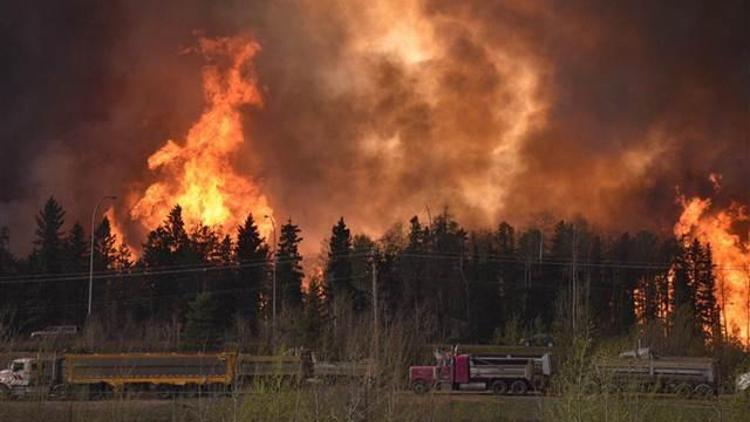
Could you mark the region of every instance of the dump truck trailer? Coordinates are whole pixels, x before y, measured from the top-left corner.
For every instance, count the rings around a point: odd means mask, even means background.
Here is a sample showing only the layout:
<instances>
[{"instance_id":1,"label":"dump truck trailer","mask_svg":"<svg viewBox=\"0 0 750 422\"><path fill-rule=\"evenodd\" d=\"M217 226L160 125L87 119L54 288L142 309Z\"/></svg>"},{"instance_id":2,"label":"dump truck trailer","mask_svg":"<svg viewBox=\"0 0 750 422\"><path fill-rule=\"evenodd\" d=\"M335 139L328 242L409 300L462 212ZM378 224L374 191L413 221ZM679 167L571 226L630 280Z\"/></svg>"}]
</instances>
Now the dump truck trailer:
<instances>
[{"instance_id":1,"label":"dump truck trailer","mask_svg":"<svg viewBox=\"0 0 750 422\"><path fill-rule=\"evenodd\" d=\"M456 354L449 352L435 352L437 365L431 366L414 366L409 368L409 376L411 387L416 393L424 393L433 388L448 391L460 390L491 391L496 394L504 394L523 395L531 391L543 391L547 385L552 371L550 354L546 354L540 357L535 357L489 354Z\"/></svg>"},{"instance_id":2,"label":"dump truck trailer","mask_svg":"<svg viewBox=\"0 0 750 422\"><path fill-rule=\"evenodd\" d=\"M237 355L229 353L200 354L158 353L126 353L122 354L66 354L61 357L23 358L13 360L8 368L0 373L0 395L20 398L32 395L46 396L52 398L64 398L74 396L82 398L94 398L110 393L118 392L129 393L153 392L163 396L177 392L223 391L230 387L234 379Z\"/></svg>"},{"instance_id":3,"label":"dump truck trailer","mask_svg":"<svg viewBox=\"0 0 750 422\"><path fill-rule=\"evenodd\" d=\"M336 362L322 361L315 361L313 365L314 369L314 376L315 380L332 385L332 384L354 382L365 382L375 377L376 367L375 363L369 359L364 359L355 361L340 361Z\"/></svg>"},{"instance_id":4,"label":"dump truck trailer","mask_svg":"<svg viewBox=\"0 0 750 422\"><path fill-rule=\"evenodd\" d=\"M245 388L261 380L265 381L269 381L273 384L282 384L289 385L298 384L314 376L314 367L309 352L304 352L299 356L271 356L259 355L239 354L237 360L237 365L235 383L239 388Z\"/></svg>"},{"instance_id":5,"label":"dump truck trailer","mask_svg":"<svg viewBox=\"0 0 750 422\"><path fill-rule=\"evenodd\" d=\"M229 352L225 353L132 353L110 354L67 354L60 356L40 356L13 359L8 368L0 372L0 398L14 398L43 397L62 399L72 397L84 399L101 397L108 394L127 394L139 395L148 393L161 397L177 394L191 396L206 392L222 393L234 388L247 388L259 379L270 380L274 383L294 384L313 377L313 368L309 353L304 353L299 356L261 356Z\"/></svg>"},{"instance_id":6,"label":"dump truck trailer","mask_svg":"<svg viewBox=\"0 0 750 422\"><path fill-rule=\"evenodd\" d=\"M620 390L636 390L676 394L683 397L699 396L703 397L717 394L718 376L715 359L707 358L681 357L666 357L656 356L647 349L641 349L635 352L627 352L622 354L616 359L606 360L596 365L598 381L601 388Z\"/></svg>"}]
</instances>

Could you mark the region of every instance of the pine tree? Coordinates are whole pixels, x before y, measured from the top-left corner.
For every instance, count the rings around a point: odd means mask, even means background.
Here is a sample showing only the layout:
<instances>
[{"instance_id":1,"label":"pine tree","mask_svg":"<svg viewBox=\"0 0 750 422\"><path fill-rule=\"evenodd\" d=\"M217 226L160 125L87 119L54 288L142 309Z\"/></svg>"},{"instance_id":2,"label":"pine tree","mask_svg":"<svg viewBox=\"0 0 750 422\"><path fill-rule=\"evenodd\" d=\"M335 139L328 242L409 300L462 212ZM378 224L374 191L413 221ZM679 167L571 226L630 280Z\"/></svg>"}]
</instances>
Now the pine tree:
<instances>
[{"instance_id":1,"label":"pine tree","mask_svg":"<svg viewBox=\"0 0 750 422\"><path fill-rule=\"evenodd\" d=\"M354 295L352 283L352 263L351 259L352 247L352 239L351 234L342 217L332 229L332 235L329 242L328 260L325 273L327 293L329 300L335 300L341 298L352 300Z\"/></svg>"},{"instance_id":2,"label":"pine tree","mask_svg":"<svg viewBox=\"0 0 750 422\"><path fill-rule=\"evenodd\" d=\"M627 264L633 261L633 239L630 234L626 232L617 239L612 246L609 259L618 264L610 267L609 274L612 292L611 329L613 334L624 334L633 326L636 321L635 306L633 294L636 284L637 276Z\"/></svg>"},{"instance_id":3,"label":"pine tree","mask_svg":"<svg viewBox=\"0 0 750 422\"><path fill-rule=\"evenodd\" d=\"M711 247L708 243L697 256L697 277L695 281L696 307L696 311L699 321L702 330L711 344L715 345L721 342L722 335L721 330L721 322L719 308L715 294L716 290L716 282Z\"/></svg>"},{"instance_id":4,"label":"pine tree","mask_svg":"<svg viewBox=\"0 0 750 422\"><path fill-rule=\"evenodd\" d=\"M65 212L60 204L51 196L43 208L36 217L37 224L35 246L35 271L42 273L59 273L63 268L64 257L62 233L62 229L64 221Z\"/></svg>"},{"instance_id":5,"label":"pine tree","mask_svg":"<svg viewBox=\"0 0 750 422\"><path fill-rule=\"evenodd\" d=\"M518 253L519 259L523 262L522 283L523 287L522 289L523 293L520 299L521 317L523 321L530 321L538 317L541 318L549 312L549 304L554 302L555 292L543 283L543 269L541 259L544 249L542 232L537 229L528 229L520 237L518 243Z\"/></svg>"},{"instance_id":6,"label":"pine tree","mask_svg":"<svg viewBox=\"0 0 750 422\"><path fill-rule=\"evenodd\" d=\"M17 328L18 321L18 317L23 315L18 305L22 302L23 286L6 285L0 288L4 294L0 294L0 323L12 329ZM0 226L0 276L4 276L15 275L18 270L16 261L9 249L10 239L10 233L8 228L4 226Z\"/></svg>"},{"instance_id":7,"label":"pine tree","mask_svg":"<svg viewBox=\"0 0 750 422\"><path fill-rule=\"evenodd\" d=\"M133 255L128 245L122 240L117 250L115 256L115 268L121 271L128 270L134 266Z\"/></svg>"},{"instance_id":8,"label":"pine tree","mask_svg":"<svg viewBox=\"0 0 750 422\"><path fill-rule=\"evenodd\" d=\"M515 240L515 229L506 222L501 222L495 235L496 245L488 245L490 255L496 255L500 258L493 261L495 270L492 275L497 284L494 294L499 302L497 303L498 311L502 309L494 319L494 324L497 328L502 325L505 316L520 316L522 310L519 299L524 295L523 286L519 279L520 270L517 261L518 259Z\"/></svg>"},{"instance_id":9,"label":"pine tree","mask_svg":"<svg viewBox=\"0 0 750 422\"><path fill-rule=\"evenodd\" d=\"M117 252L116 243L116 236L112 234L110 222L107 217L104 217L95 231L94 238L94 271L102 271L114 269Z\"/></svg>"},{"instance_id":10,"label":"pine tree","mask_svg":"<svg viewBox=\"0 0 750 422\"><path fill-rule=\"evenodd\" d=\"M467 234L455 220L446 208L433 221L426 239L428 244L427 279L431 282L429 296L432 300L438 324L446 327L450 334L451 341L458 341L468 334L467 326L471 310L470 305L472 301L468 279L465 270L465 261L467 257Z\"/></svg>"},{"instance_id":11,"label":"pine tree","mask_svg":"<svg viewBox=\"0 0 750 422\"><path fill-rule=\"evenodd\" d=\"M249 322L251 330L256 330L257 326L261 294L268 281L269 257L269 251L267 245L260 235L258 228L251 213L249 213L243 225L238 228L235 255L236 261L240 267L234 285L239 291L235 293L234 312Z\"/></svg>"},{"instance_id":12,"label":"pine tree","mask_svg":"<svg viewBox=\"0 0 750 422\"><path fill-rule=\"evenodd\" d=\"M423 227L416 215L410 219L409 229L407 237L408 241L399 261L398 271L399 275L398 278L403 282L403 298L402 300L403 312L416 316L424 301L426 293L426 278L427 274L425 255L427 252L427 239L429 235L428 229Z\"/></svg>"},{"instance_id":13,"label":"pine tree","mask_svg":"<svg viewBox=\"0 0 750 422\"><path fill-rule=\"evenodd\" d=\"M672 310L671 320L673 325L679 322L687 322L692 328L695 335L699 324L696 313L696 304L695 300L696 296L692 277L694 277L694 255L696 251L695 247L700 250L700 245L686 245L684 241L673 261L674 276L672 300L671 306Z\"/></svg>"},{"instance_id":14,"label":"pine tree","mask_svg":"<svg viewBox=\"0 0 750 422\"><path fill-rule=\"evenodd\" d=\"M351 257L352 269L352 301L354 311L362 311L367 306L372 304L368 297L372 299L372 260L379 261L379 252L374 241L367 236L362 234L353 236Z\"/></svg>"},{"instance_id":15,"label":"pine tree","mask_svg":"<svg viewBox=\"0 0 750 422\"><path fill-rule=\"evenodd\" d=\"M89 245L83 228L79 223L75 223L69 232L64 242L66 255L65 262L65 272L72 273L82 273L88 270ZM87 302L87 296L88 284L87 280L77 280L67 283L69 287L65 293L63 302L69 305L65 309L65 316L68 321L80 323L84 320L86 313L83 306L76 306Z\"/></svg>"},{"instance_id":16,"label":"pine tree","mask_svg":"<svg viewBox=\"0 0 750 422\"><path fill-rule=\"evenodd\" d=\"M304 306L305 311L303 321L303 327L304 343L307 347L314 348L321 334L325 315L325 310L323 302L323 292L319 277L313 277L310 281L305 297Z\"/></svg>"},{"instance_id":17,"label":"pine tree","mask_svg":"<svg viewBox=\"0 0 750 422\"><path fill-rule=\"evenodd\" d=\"M88 241L83 228L79 223L75 223L69 232L64 242L66 251L65 268L65 272L82 272L87 270L88 266L88 260L89 248Z\"/></svg>"},{"instance_id":18,"label":"pine tree","mask_svg":"<svg viewBox=\"0 0 750 422\"><path fill-rule=\"evenodd\" d=\"M146 241L143 245L143 255L140 263L147 269L173 268L177 266L201 265L201 261L193 249L182 218L182 209L178 204L170 212L164 223L149 233ZM145 277L142 281L141 291L148 299L146 309L142 309L138 312L162 320L169 320L174 316L182 313L189 298L193 297L200 289L201 285L199 276L171 275L162 275Z\"/></svg>"},{"instance_id":19,"label":"pine tree","mask_svg":"<svg viewBox=\"0 0 750 422\"><path fill-rule=\"evenodd\" d=\"M302 282L304 277L304 273L302 267L302 257L299 251L299 244L303 240L299 235L301 230L289 220L281 227L280 236L276 258L276 272L278 292L281 296L280 301L278 297L276 302L281 304L282 309L297 309L301 307L303 299L302 292Z\"/></svg>"},{"instance_id":20,"label":"pine tree","mask_svg":"<svg viewBox=\"0 0 750 422\"><path fill-rule=\"evenodd\" d=\"M116 326L122 312L121 303L124 298L116 279L113 278L97 279L93 284L94 313L105 316L105 321L111 326ZM112 234L110 224L108 218L104 217L94 233L94 271L99 272L107 272L115 269L117 255L116 240L116 236Z\"/></svg>"},{"instance_id":21,"label":"pine tree","mask_svg":"<svg viewBox=\"0 0 750 422\"><path fill-rule=\"evenodd\" d=\"M213 348L222 338L222 326L219 315L219 305L213 296L207 292L201 292L196 295L194 300L188 302L187 307L185 330L185 339L186 343L190 348L199 349Z\"/></svg>"},{"instance_id":22,"label":"pine tree","mask_svg":"<svg viewBox=\"0 0 750 422\"><path fill-rule=\"evenodd\" d=\"M65 213L62 206L51 196L36 217L37 228L36 233L35 246L30 259L33 272L44 274L56 274L64 271L65 259L64 243L62 231ZM41 283L34 285L27 298L26 307L30 311L29 324L37 326L60 323L63 317L65 304L57 298L64 298L69 287L67 282L55 282L53 283Z\"/></svg>"}]
</instances>

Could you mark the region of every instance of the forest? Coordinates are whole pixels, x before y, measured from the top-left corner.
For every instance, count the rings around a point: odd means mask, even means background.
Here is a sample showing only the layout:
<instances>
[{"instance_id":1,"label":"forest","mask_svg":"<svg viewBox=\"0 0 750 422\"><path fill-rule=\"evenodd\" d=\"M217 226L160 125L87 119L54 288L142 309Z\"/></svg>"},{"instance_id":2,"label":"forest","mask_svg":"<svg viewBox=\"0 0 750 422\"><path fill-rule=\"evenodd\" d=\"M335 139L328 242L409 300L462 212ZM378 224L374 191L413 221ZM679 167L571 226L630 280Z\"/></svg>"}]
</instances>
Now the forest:
<instances>
[{"instance_id":1,"label":"forest","mask_svg":"<svg viewBox=\"0 0 750 422\"><path fill-rule=\"evenodd\" d=\"M162 224L149 233L137 257L113 232L107 217L101 219L94 233L93 251L89 251L90 238L80 223L68 223L63 206L51 197L36 216L35 240L30 255L17 258L7 249L11 233L4 227L0 237L0 322L6 336L27 336L30 331L54 324L98 325L104 340L125 336L138 337L146 327L166 327L180 347L188 349L216 349L231 344L274 340L290 347L307 347L337 355L337 335L372 321L373 306L377 306L377 324L387 326L406 322L424 341L438 343L518 344L522 340L552 334L557 342L581 334L597 339L620 338L639 339L663 352L699 355L716 352L725 344L739 344L737 328L722 325L711 245L661 237L649 231L613 234L592 228L582 219L558 222L546 230L536 227L518 229L504 222L493 228L468 231L447 210L425 222L415 216L406 224L396 224L378 238L352 233L343 217L332 225L326 251L304 260L300 251L305 233L290 219L280 225L278 243L263 238L250 211L243 225L224 235L208 226L185 227L180 206L176 205ZM87 315L90 253L94 264L92 315ZM273 315L273 278L277 281L276 319Z\"/></svg>"}]
</instances>

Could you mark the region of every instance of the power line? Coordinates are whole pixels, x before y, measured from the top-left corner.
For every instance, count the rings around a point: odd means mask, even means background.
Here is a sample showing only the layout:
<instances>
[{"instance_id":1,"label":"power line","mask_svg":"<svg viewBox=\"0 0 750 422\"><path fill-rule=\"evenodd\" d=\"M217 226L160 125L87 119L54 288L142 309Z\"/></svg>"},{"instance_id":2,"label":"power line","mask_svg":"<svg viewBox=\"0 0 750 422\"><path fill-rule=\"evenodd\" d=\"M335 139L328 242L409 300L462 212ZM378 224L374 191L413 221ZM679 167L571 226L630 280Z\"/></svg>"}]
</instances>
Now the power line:
<instances>
[{"instance_id":1,"label":"power line","mask_svg":"<svg viewBox=\"0 0 750 422\"><path fill-rule=\"evenodd\" d=\"M212 264L208 263L169 266L141 267L137 266L129 269L100 271L94 273L94 280L125 278L146 277L228 271L262 267L271 265L271 260L258 259L242 261L235 263ZM462 256L464 260L470 261L474 258L490 262L514 264L525 264L544 267L561 267L573 265L573 259L560 259L528 260L514 256L492 255L463 255L459 253L443 252L426 252L422 253L408 252L397 253L397 258L406 258L456 260L460 260ZM43 277L37 274L0 277L0 285L17 284L30 284L88 280L88 273L77 272L48 275ZM645 270L659 270L664 271L672 268L673 262L630 262L606 260L598 262L577 261L575 265L583 269L590 268ZM730 271L746 271L746 268L738 266L714 265L714 269ZM371 256L369 252L349 254L349 258L363 258ZM278 260L277 263L282 264L297 262L296 258Z\"/></svg>"}]
</instances>

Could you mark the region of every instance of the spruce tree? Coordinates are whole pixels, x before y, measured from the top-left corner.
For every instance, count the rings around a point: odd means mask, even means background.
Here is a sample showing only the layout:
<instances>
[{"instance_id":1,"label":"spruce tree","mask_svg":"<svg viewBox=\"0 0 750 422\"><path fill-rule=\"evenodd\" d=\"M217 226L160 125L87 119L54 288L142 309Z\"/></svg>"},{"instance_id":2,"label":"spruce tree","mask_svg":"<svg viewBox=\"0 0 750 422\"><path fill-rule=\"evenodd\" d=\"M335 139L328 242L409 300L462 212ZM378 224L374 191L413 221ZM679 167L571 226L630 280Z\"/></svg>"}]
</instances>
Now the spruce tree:
<instances>
[{"instance_id":1,"label":"spruce tree","mask_svg":"<svg viewBox=\"0 0 750 422\"><path fill-rule=\"evenodd\" d=\"M234 255L239 268L234 285L238 290L235 294L234 311L243 319L247 320L254 332L257 328L261 294L268 280L269 258L268 246L261 236L252 214L249 213L243 225L238 228L236 247Z\"/></svg>"},{"instance_id":2,"label":"spruce tree","mask_svg":"<svg viewBox=\"0 0 750 422\"><path fill-rule=\"evenodd\" d=\"M715 345L721 342L722 335L721 328L720 309L716 297L716 283L711 245L707 244L701 251L697 258L697 267L698 265L697 277L695 281L696 307L697 316L702 330L711 344Z\"/></svg>"},{"instance_id":3,"label":"spruce tree","mask_svg":"<svg viewBox=\"0 0 750 422\"><path fill-rule=\"evenodd\" d=\"M107 278L103 279L99 278L94 281L93 286L93 290L94 312L104 317L106 322L111 326L116 326L122 312L121 303L124 298L120 291L117 279L113 278ZM112 234L110 224L108 218L104 217L95 231L94 238L94 271L99 273L108 272L115 269L117 255L116 240L116 236Z\"/></svg>"},{"instance_id":4,"label":"spruce tree","mask_svg":"<svg viewBox=\"0 0 750 422\"><path fill-rule=\"evenodd\" d=\"M326 293L330 300L335 300L338 298L353 300L352 271L352 263L351 259L352 247L352 239L351 234L342 217L332 229L332 235L329 242L328 260L325 273L326 279Z\"/></svg>"},{"instance_id":5,"label":"spruce tree","mask_svg":"<svg viewBox=\"0 0 750 422\"><path fill-rule=\"evenodd\" d=\"M167 268L182 267L200 264L194 252L182 218L182 208L177 204L170 212L163 224L150 232L143 246L143 254L141 260L141 264L148 269L158 270ZM147 276L142 280L141 293L148 298L146 309L141 309L139 313L143 313L161 320L169 320L174 316L183 313L186 302L196 294L200 286L196 278L179 274L175 275L158 274L153 276Z\"/></svg>"},{"instance_id":6,"label":"spruce tree","mask_svg":"<svg viewBox=\"0 0 750 422\"><path fill-rule=\"evenodd\" d=\"M429 230L422 225L416 215L410 219L406 246L399 260L398 271L398 277L403 284L403 297L401 301L405 313L416 316L424 301L426 294L427 261L424 259L427 252L427 239L429 235Z\"/></svg>"},{"instance_id":7,"label":"spruce tree","mask_svg":"<svg viewBox=\"0 0 750 422\"><path fill-rule=\"evenodd\" d=\"M194 299L187 304L186 321L184 334L186 345L192 349L208 349L212 348L222 339L223 335L222 326L219 315L219 304L211 294L207 292L201 292L196 295Z\"/></svg>"},{"instance_id":8,"label":"spruce tree","mask_svg":"<svg viewBox=\"0 0 750 422\"><path fill-rule=\"evenodd\" d=\"M36 217L37 228L35 234L34 249L30 258L33 271L40 274L56 274L64 271L65 261L64 243L62 231L65 213L62 206L51 196ZM36 283L29 292L25 306L31 311L29 317L30 326L38 326L63 323L65 305L58 299L67 295L68 283L64 282Z\"/></svg>"},{"instance_id":9,"label":"spruce tree","mask_svg":"<svg viewBox=\"0 0 750 422\"><path fill-rule=\"evenodd\" d=\"M378 262L380 253L377 249L375 242L367 236L362 234L353 236L351 257L352 269L352 304L355 311L363 311L367 305L372 303L372 261Z\"/></svg>"},{"instance_id":10,"label":"spruce tree","mask_svg":"<svg viewBox=\"0 0 750 422\"><path fill-rule=\"evenodd\" d=\"M65 212L60 204L51 196L42 209L36 217L37 224L35 246L35 271L41 273L58 273L63 270L64 254L63 248L64 244L62 236L62 229L64 221Z\"/></svg>"},{"instance_id":11,"label":"spruce tree","mask_svg":"<svg viewBox=\"0 0 750 422\"><path fill-rule=\"evenodd\" d=\"M692 328L693 334L697 334L699 325L696 313L696 304L695 300L696 296L692 277L694 277L694 255L696 251L695 247L700 250L700 245L688 245L683 242L673 262L674 276L673 282L672 307L672 326L678 323L683 324L687 324Z\"/></svg>"},{"instance_id":12,"label":"spruce tree","mask_svg":"<svg viewBox=\"0 0 750 422\"><path fill-rule=\"evenodd\" d=\"M88 269L89 243L83 228L79 223L75 223L69 232L64 242L66 255L65 264L65 272L72 273L85 273ZM80 323L85 319L86 311L83 306L76 306L87 302L88 281L81 279L67 283L69 287L65 293L64 302L69 305L65 310L66 319L72 322Z\"/></svg>"},{"instance_id":13,"label":"spruce tree","mask_svg":"<svg viewBox=\"0 0 750 422\"><path fill-rule=\"evenodd\" d=\"M109 270L114 268L117 253L116 242L117 241L116 236L112 234L110 222L107 217L104 217L96 229L94 236L94 267L95 271L102 271Z\"/></svg>"},{"instance_id":14,"label":"spruce tree","mask_svg":"<svg viewBox=\"0 0 750 422\"><path fill-rule=\"evenodd\" d=\"M314 348L321 334L325 315L325 311L323 301L323 292L319 277L313 277L310 281L305 297L304 306L305 310L302 329L304 337L304 343L306 347Z\"/></svg>"},{"instance_id":15,"label":"spruce tree","mask_svg":"<svg viewBox=\"0 0 750 422\"><path fill-rule=\"evenodd\" d=\"M276 258L277 293L281 295L280 301L277 296L277 307L280 302L282 308L291 309L297 309L301 307L303 298L302 293L302 285L304 274L302 267L302 257L299 251L299 244L303 240L299 235L301 230L289 220L281 227L280 236Z\"/></svg>"}]
</instances>

